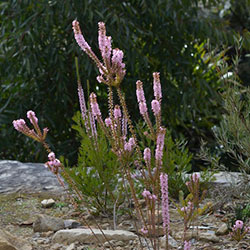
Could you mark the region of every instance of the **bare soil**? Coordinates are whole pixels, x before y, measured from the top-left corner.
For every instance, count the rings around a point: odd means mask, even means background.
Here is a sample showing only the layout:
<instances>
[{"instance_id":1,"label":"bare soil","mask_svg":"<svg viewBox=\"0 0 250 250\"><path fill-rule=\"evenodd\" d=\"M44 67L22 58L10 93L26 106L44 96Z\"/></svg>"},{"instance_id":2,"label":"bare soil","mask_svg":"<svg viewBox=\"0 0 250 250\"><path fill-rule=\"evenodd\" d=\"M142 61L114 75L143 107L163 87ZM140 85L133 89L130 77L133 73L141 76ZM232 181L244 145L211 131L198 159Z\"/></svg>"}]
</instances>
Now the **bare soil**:
<instances>
[{"instance_id":1,"label":"bare soil","mask_svg":"<svg viewBox=\"0 0 250 250\"><path fill-rule=\"evenodd\" d=\"M59 196L53 193L40 193L26 194L17 193L13 194L0 194L0 228L5 230L16 236L27 239L33 246L37 250L50 250L54 247L51 241L50 235L43 234L34 236L32 225L38 214L44 214L65 219L69 219L71 218L77 220L83 224L79 215L79 211L75 211L73 207L64 195ZM208 232L212 233L217 230L220 225L224 222L228 222L233 215L232 207L237 203L246 201L235 198L232 200L226 200L224 201L213 198L214 199L207 199L206 202L212 202L215 207L200 217L195 223L195 227L199 226L200 228L199 232ZM250 250L250 237L249 233L246 238L239 243L232 240L229 234L222 236L217 236L219 239L218 243L207 240L200 240L199 236L191 239L192 249L197 250L241 250L246 249ZM181 242L183 227L183 222L173 205L170 205L171 229L171 236L179 242ZM123 214L118 220L117 225L119 229L131 230L131 226L133 223L129 217ZM95 217L99 224L105 229L113 229L113 222L112 218ZM52 198L57 202L52 208L41 208L41 200ZM93 227L96 227L92 216L85 216ZM196 234L196 228L190 231L189 234ZM80 248L83 249L94 249L92 248ZM60 249L66 249L66 247L61 247ZM217 204L220 200L222 204ZM122 250L126 248L118 248Z\"/></svg>"}]
</instances>

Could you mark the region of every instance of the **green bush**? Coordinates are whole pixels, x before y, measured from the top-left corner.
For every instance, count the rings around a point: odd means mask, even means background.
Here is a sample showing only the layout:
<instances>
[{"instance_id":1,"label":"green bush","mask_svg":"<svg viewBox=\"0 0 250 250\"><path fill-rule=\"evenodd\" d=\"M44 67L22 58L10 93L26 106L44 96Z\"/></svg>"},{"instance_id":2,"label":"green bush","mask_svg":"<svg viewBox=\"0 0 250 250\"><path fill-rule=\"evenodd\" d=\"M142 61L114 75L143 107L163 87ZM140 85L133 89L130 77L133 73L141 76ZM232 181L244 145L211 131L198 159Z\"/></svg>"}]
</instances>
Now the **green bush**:
<instances>
[{"instance_id":1,"label":"green bush","mask_svg":"<svg viewBox=\"0 0 250 250\"><path fill-rule=\"evenodd\" d=\"M86 132L80 112L77 112L73 119L75 123L72 127L77 131L81 144L79 149L77 165L71 168L66 168L66 170L73 180L84 198L84 204L90 206L88 207L99 213L106 214L112 213L115 203L117 207L125 200L122 177L120 170L120 165L116 155L112 152L107 140L101 129L98 129L97 145L95 144L93 139Z\"/></svg>"},{"instance_id":2,"label":"green bush","mask_svg":"<svg viewBox=\"0 0 250 250\"><path fill-rule=\"evenodd\" d=\"M96 29L98 21L104 21L108 27L108 34L113 37L114 44L118 44L125 54L127 74L122 89L127 93L130 111L135 106L136 100L135 95L129 94L131 89L134 94L136 79L147 81L151 78L151 72L160 71L163 85L164 98L167 102L164 107L163 118L172 130L175 137L185 136L189 141L189 146L194 147L199 135L210 136L209 130L220 118L220 113L218 109L218 96L216 92L219 86L216 76L207 72L212 72L201 58L201 54L197 52L196 44L201 44L210 36L212 44L217 44L218 40L224 42L220 26L224 24L216 14L211 15L203 15L215 5L217 1L209 1L209 5L201 8L198 0L155 1L135 0L121 2L108 0L104 1L95 0L89 1L61 1L57 0L25 1L10 0L1 2L1 13L0 25L1 29L0 64L1 83L0 88L0 131L1 135L0 150L0 157L25 161L43 161L45 156L38 147L33 144L27 146L26 141L15 133L10 125L13 119L24 116L26 110L35 109L41 120L42 125L48 127L53 131L53 135L49 133L48 138L50 144L68 158L75 164L79 144L74 138L74 132L71 128L72 118L77 109L77 97L75 89L74 56L81 53L73 39L71 28L71 23L76 17L81 24L88 41L93 47L94 52L98 50L96 46L97 33L92 31ZM85 55L80 58L81 71L85 80L89 79L91 83L91 91L96 89L95 70ZM105 97L104 87L100 86L97 93L103 101ZM144 90L148 96L152 95L150 85ZM131 115L138 121L137 115L134 111ZM101 102L104 109L107 102Z\"/></svg>"}]
</instances>

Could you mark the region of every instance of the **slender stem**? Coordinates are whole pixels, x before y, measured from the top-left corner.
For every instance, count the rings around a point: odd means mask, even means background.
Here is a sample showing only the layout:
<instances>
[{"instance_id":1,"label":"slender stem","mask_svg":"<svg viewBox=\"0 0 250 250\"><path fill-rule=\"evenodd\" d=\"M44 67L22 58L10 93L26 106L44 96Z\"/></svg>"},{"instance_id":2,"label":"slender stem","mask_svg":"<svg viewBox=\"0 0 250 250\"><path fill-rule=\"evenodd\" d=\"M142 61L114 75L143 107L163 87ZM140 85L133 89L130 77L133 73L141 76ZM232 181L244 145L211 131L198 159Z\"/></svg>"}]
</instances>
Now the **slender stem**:
<instances>
[{"instance_id":1,"label":"slender stem","mask_svg":"<svg viewBox=\"0 0 250 250\"><path fill-rule=\"evenodd\" d=\"M125 99L121 91L120 87L118 87L116 88L121 105L126 119L128 124L129 130L135 142L135 147L137 155L139 159L139 163L141 166L141 171L145 181L145 183L149 188L149 186L145 172L141 162L142 162L142 154L139 147L135 131L131 121L130 116L128 112L126 104Z\"/></svg>"}]
</instances>

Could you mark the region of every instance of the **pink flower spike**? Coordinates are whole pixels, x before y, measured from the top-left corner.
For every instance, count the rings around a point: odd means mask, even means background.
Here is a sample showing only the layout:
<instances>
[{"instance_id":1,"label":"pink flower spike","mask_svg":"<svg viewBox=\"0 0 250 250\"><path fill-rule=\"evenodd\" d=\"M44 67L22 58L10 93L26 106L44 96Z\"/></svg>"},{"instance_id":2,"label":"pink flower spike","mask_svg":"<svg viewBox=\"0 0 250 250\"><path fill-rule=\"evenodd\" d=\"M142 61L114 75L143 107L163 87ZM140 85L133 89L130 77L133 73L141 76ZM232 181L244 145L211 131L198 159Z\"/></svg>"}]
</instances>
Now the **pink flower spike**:
<instances>
[{"instance_id":1,"label":"pink flower spike","mask_svg":"<svg viewBox=\"0 0 250 250\"><path fill-rule=\"evenodd\" d=\"M95 93L91 93L90 96L90 104L92 112L95 118L98 118L96 117L101 116L101 111L100 113L99 105L98 105Z\"/></svg>"},{"instance_id":2,"label":"pink flower spike","mask_svg":"<svg viewBox=\"0 0 250 250\"><path fill-rule=\"evenodd\" d=\"M99 22L98 25L99 26L98 37L99 48L102 54L105 52L105 46L106 32L106 28L104 22Z\"/></svg>"},{"instance_id":3,"label":"pink flower spike","mask_svg":"<svg viewBox=\"0 0 250 250\"><path fill-rule=\"evenodd\" d=\"M151 158L151 152L150 148L145 148L144 151L144 158L145 162L150 162Z\"/></svg>"},{"instance_id":4,"label":"pink flower spike","mask_svg":"<svg viewBox=\"0 0 250 250\"><path fill-rule=\"evenodd\" d=\"M135 140L132 136L129 140L129 145L130 143L131 147L134 147L135 145Z\"/></svg>"},{"instance_id":5,"label":"pink flower spike","mask_svg":"<svg viewBox=\"0 0 250 250\"><path fill-rule=\"evenodd\" d=\"M121 115L121 110L119 105L115 105L114 112L114 118L117 119L121 118L122 114Z\"/></svg>"},{"instance_id":6,"label":"pink flower spike","mask_svg":"<svg viewBox=\"0 0 250 250\"><path fill-rule=\"evenodd\" d=\"M83 120L84 122L86 119L86 115L87 111L86 104L84 96L83 88L82 88L81 84L78 84L78 97L80 105L81 112Z\"/></svg>"},{"instance_id":7,"label":"pink flower spike","mask_svg":"<svg viewBox=\"0 0 250 250\"><path fill-rule=\"evenodd\" d=\"M160 104L157 100L153 100L151 103L152 109L154 113L154 115L158 115L160 112L161 111Z\"/></svg>"},{"instance_id":8,"label":"pink flower spike","mask_svg":"<svg viewBox=\"0 0 250 250\"><path fill-rule=\"evenodd\" d=\"M164 145L164 141L166 130L165 128L161 127L160 126L159 132L157 136L157 145Z\"/></svg>"},{"instance_id":9,"label":"pink flower spike","mask_svg":"<svg viewBox=\"0 0 250 250\"><path fill-rule=\"evenodd\" d=\"M163 172L160 176L161 191L162 195L162 209L163 227L166 234L167 234L166 237L168 237L169 233L170 226L169 209L168 189L168 175L164 173Z\"/></svg>"},{"instance_id":10,"label":"pink flower spike","mask_svg":"<svg viewBox=\"0 0 250 250\"><path fill-rule=\"evenodd\" d=\"M110 65L111 47L111 37L107 37L106 34L106 32L105 23L101 22L98 23L99 29L98 36L99 48L101 52L103 60L105 63L106 67L109 67Z\"/></svg>"},{"instance_id":11,"label":"pink flower spike","mask_svg":"<svg viewBox=\"0 0 250 250\"><path fill-rule=\"evenodd\" d=\"M88 44L84 38L82 34L80 29L79 22L75 20L72 22L73 32L74 30L75 39L78 44L85 53L87 50L91 50L90 46Z\"/></svg>"},{"instance_id":12,"label":"pink flower spike","mask_svg":"<svg viewBox=\"0 0 250 250\"><path fill-rule=\"evenodd\" d=\"M139 79L136 83L136 94L138 103L142 102L146 103L146 101L143 88L143 84Z\"/></svg>"},{"instance_id":13,"label":"pink flower spike","mask_svg":"<svg viewBox=\"0 0 250 250\"><path fill-rule=\"evenodd\" d=\"M123 51L117 48L115 49L113 49L112 62L112 67L113 69L118 68L124 68L125 65L122 63L123 57Z\"/></svg>"},{"instance_id":14,"label":"pink flower spike","mask_svg":"<svg viewBox=\"0 0 250 250\"><path fill-rule=\"evenodd\" d=\"M154 84L153 82L154 95L156 99L157 100L159 101L162 97L161 87L160 78L160 74L159 72L155 72L154 74L153 72Z\"/></svg>"},{"instance_id":15,"label":"pink flower spike","mask_svg":"<svg viewBox=\"0 0 250 250\"><path fill-rule=\"evenodd\" d=\"M124 150L130 152L132 151L132 147L129 142L126 142L124 145Z\"/></svg>"},{"instance_id":16,"label":"pink flower spike","mask_svg":"<svg viewBox=\"0 0 250 250\"><path fill-rule=\"evenodd\" d=\"M184 244L184 250L191 250L191 245L189 241L185 241Z\"/></svg>"},{"instance_id":17,"label":"pink flower spike","mask_svg":"<svg viewBox=\"0 0 250 250\"><path fill-rule=\"evenodd\" d=\"M141 115L145 115L147 112L147 106L145 102L141 102L140 104L139 102L139 107L140 113Z\"/></svg>"}]
</instances>

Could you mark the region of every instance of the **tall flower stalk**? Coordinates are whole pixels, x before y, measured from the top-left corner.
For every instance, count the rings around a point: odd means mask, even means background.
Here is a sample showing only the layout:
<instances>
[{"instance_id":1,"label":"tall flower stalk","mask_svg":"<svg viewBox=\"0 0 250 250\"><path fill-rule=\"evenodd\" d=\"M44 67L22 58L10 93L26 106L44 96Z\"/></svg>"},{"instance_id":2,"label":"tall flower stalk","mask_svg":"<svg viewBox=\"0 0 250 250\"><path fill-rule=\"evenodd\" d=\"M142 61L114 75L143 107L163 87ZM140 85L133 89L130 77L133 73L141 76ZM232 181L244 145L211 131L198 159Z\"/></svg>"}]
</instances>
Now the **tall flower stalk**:
<instances>
[{"instance_id":1,"label":"tall flower stalk","mask_svg":"<svg viewBox=\"0 0 250 250\"><path fill-rule=\"evenodd\" d=\"M104 22L99 22L98 41L101 56L101 60L95 54L83 36L78 22L75 20L72 24L76 41L81 48L92 60L96 65L100 73L97 77L97 81L108 85L108 96L109 116L103 121L97 100L97 96L91 92L90 99L91 112L105 133L110 142L112 149L121 161L121 168L129 184L136 210L142 224L142 233L145 235L150 235L150 240L155 250L159 248L159 242L156 241L157 234L156 225L159 221L155 218L156 212L159 217L160 202L160 194L162 191L162 208L164 212L164 226L167 237L169 230L168 197L167 175L161 175L161 186L160 183L160 174L162 171L162 161L164 146L164 141L166 130L161 124L161 104L162 96L160 78L160 73L157 72L153 73L153 83L154 99L151 103L151 107L155 118L155 128L149 118L146 100L143 89L143 84L139 79L136 83L136 94L139 106L139 110L149 129L149 137L156 145L154 157L155 161L155 168L152 168L151 161L151 150L147 147L142 154L132 121L129 114L126 103L124 94L121 90L120 85L126 73L125 66L123 62L123 53L119 48L112 49L111 37L106 35L106 30ZM136 160L135 168L140 172L146 189L141 195L146 199L147 207L147 220L145 220L135 189L130 166L133 160ZM115 89L119 100L119 105L114 104L113 94L113 88ZM165 248L168 249L168 243Z\"/></svg>"},{"instance_id":2,"label":"tall flower stalk","mask_svg":"<svg viewBox=\"0 0 250 250\"><path fill-rule=\"evenodd\" d=\"M161 191L162 199L162 213L163 223L163 227L166 237L166 249L168 249L168 240L170 228L170 224L169 207L168 189L168 175L162 173L160 176Z\"/></svg>"},{"instance_id":3,"label":"tall flower stalk","mask_svg":"<svg viewBox=\"0 0 250 250\"><path fill-rule=\"evenodd\" d=\"M91 93L89 97L90 109L88 110L86 104L83 89L81 85L77 60L76 62L78 89L78 95L82 117L88 136L94 139L98 151L97 138L96 122L104 132L111 145L111 149L117 156L121 164L121 170L125 179L129 185L136 211L141 223L141 233L147 237L154 249L159 249L160 246L158 234L159 230L159 211L161 205L163 214L163 225L166 236L166 249L168 249L169 221L168 192L168 176L162 173L162 162L166 129L161 124L161 106L162 96L160 78L160 72L153 73L153 82L154 100L151 101L151 107L155 122L155 127L149 117L149 113L146 100L143 89L143 84L139 79L136 83L136 93L140 112L148 127L149 133L146 135L152 140L155 145L154 154L150 148L145 148L142 154L133 124L128 111L124 94L121 89L120 85L126 73L125 65L123 61L124 52L117 48L112 48L111 37L106 35L106 30L104 22L99 22L98 41L101 59L95 54L83 36L78 21L74 20L72 23L75 39L80 48L87 54L96 65L99 71L97 78L97 82L107 84L108 90L109 117L104 118L98 104L98 98L95 93ZM22 119L13 121L14 128L44 145L49 154L49 160L46 164L53 173L58 174L60 169L64 170L63 166L51 151L45 141L48 130L46 128L41 131L38 125L38 120L33 111L28 111L28 118L35 129L30 129ZM132 174L135 170L139 172L141 176L141 182L145 186L145 190L141 195L146 201L147 207L147 211L145 216L139 201L141 197L137 195L135 188L135 181ZM69 181L70 185L75 189L76 193L80 195L79 191L70 178ZM114 103L114 95L113 88L118 97L119 103Z\"/></svg>"}]
</instances>

